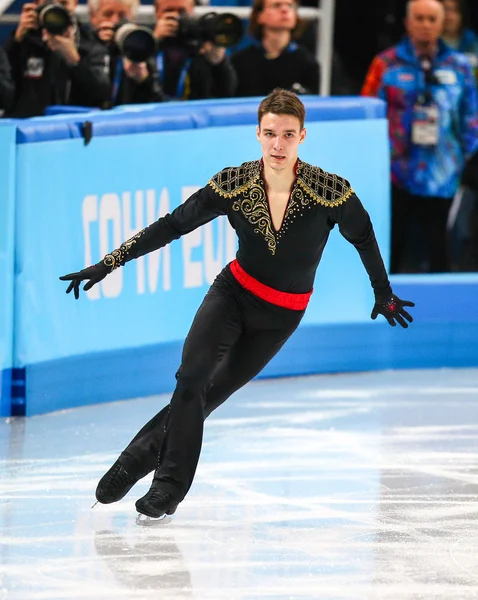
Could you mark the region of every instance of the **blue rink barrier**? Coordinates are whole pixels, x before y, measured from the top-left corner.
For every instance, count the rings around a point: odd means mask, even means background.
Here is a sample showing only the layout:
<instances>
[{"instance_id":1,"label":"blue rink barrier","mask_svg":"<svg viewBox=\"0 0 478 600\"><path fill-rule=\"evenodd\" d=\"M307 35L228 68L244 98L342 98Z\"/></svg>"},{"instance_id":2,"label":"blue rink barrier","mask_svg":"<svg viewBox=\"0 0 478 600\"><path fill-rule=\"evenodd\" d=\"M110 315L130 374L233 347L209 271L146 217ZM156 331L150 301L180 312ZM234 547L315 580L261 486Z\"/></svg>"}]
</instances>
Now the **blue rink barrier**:
<instances>
[{"instance_id":1,"label":"blue rink barrier","mask_svg":"<svg viewBox=\"0 0 478 600\"><path fill-rule=\"evenodd\" d=\"M15 315L13 366L25 373L25 414L29 415L76 406L172 391L183 340L202 298L222 266L235 256L235 234L224 218L219 218L157 252L132 262L112 274L77 301L64 293L66 286L57 277L95 262L149 223L175 208L221 168L261 157L255 133L258 98L237 101L206 101L123 107L107 112L95 111L8 122L16 127L16 226L14 295ZM454 366L478 364L475 308L478 284L472 279L436 282L442 294L438 304L426 300L417 306L418 322L409 331L393 330L386 324L369 320L374 295L355 249L334 230L319 268L312 299L302 325L261 376L279 376L338 371L427 366ZM308 138L301 148L301 158L348 178L370 213L386 264L389 256L389 151L384 105L379 100L364 98L338 99L306 97ZM397 292L414 299L420 294L427 299L431 288L428 280L416 284L396 281ZM459 300L460 318L448 320L449 302ZM92 139L88 144L84 137L86 122L91 123ZM12 410L20 411L21 398L13 399ZM475 303L464 306L463 294L473 298ZM438 342L446 346L439 352Z\"/></svg>"},{"instance_id":2,"label":"blue rink barrier","mask_svg":"<svg viewBox=\"0 0 478 600\"><path fill-rule=\"evenodd\" d=\"M10 415L11 411L13 384L12 376L13 372L13 319L14 315L13 302L14 245L14 215L15 211L14 198L15 168L15 128L11 126L6 126L0 129L0 416Z\"/></svg>"}]
</instances>

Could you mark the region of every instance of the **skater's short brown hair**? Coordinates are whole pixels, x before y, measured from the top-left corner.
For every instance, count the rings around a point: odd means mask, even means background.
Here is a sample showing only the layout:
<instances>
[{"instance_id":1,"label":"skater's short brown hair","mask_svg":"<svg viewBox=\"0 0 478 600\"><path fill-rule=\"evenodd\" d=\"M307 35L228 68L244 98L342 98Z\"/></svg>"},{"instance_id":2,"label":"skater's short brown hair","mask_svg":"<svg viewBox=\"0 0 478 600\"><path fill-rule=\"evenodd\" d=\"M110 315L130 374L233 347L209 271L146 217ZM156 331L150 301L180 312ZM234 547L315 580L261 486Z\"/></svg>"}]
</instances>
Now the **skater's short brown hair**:
<instances>
[{"instance_id":1,"label":"skater's short brown hair","mask_svg":"<svg viewBox=\"0 0 478 600\"><path fill-rule=\"evenodd\" d=\"M295 93L281 88L275 88L268 96L261 101L258 111L258 123L260 128L262 118L265 114L270 113L277 115L291 115L297 117L300 123L300 128L303 129L305 120L305 115L306 113L304 105Z\"/></svg>"}]
</instances>

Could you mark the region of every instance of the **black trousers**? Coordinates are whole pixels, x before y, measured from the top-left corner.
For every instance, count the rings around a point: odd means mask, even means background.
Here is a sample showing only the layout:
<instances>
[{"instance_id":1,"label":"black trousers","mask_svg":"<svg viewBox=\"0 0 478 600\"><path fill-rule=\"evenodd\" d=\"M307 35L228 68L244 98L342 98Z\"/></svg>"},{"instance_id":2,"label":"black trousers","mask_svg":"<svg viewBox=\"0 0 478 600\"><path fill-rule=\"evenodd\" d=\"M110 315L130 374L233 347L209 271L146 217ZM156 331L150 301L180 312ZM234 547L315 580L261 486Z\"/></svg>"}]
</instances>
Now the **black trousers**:
<instances>
[{"instance_id":1,"label":"black trousers","mask_svg":"<svg viewBox=\"0 0 478 600\"><path fill-rule=\"evenodd\" d=\"M411 272L422 271L421 263L426 262L426 271L434 273L449 271L449 262L447 248L446 223L451 202L451 198L431 197L425 197L413 195L402 189L392 186L392 224L390 273Z\"/></svg>"},{"instance_id":2,"label":"black trousers","mask_svg":"<svg viewBox=\"0 0 478 600\"><path fill-rule=\"evenodd\" d=\"M201 451L204 419L236 391L256 376L275 355L298 326L305 311L295 311L276 306L258 298L246 290L237 281L226 266L212 285L198 310L184 344L181 364L176 376L177 384L170 403L147 423L133 439L121 455L122 462L138 475L143 476L155 469L154 479L161 482L161 487L179 500L183 499L192 484Z\"/></svg>"}]
</instances>

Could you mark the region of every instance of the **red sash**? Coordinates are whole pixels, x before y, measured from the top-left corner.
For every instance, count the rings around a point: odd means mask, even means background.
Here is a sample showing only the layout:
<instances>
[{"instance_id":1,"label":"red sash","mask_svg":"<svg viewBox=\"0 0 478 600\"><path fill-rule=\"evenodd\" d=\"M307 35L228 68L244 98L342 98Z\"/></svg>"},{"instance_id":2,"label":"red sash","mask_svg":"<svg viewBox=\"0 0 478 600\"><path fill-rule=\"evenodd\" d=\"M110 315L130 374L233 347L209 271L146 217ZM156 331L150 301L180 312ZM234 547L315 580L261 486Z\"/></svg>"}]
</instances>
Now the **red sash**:
<instances>
[{"instance_id":1,"label":"red sash","mask_svg":"<svg viewBox=\"0 0 478 600\"><path fill-rule=\"evenodd\" d=\"M281 307L293 310L304 310L307 306L313 290L307 293L300 294L283 292L268 286L260 282L245 272L236 259L229 264L232 273L238 282L246 289L258 297L268 302Z\"/></svg>"}]
</instances>

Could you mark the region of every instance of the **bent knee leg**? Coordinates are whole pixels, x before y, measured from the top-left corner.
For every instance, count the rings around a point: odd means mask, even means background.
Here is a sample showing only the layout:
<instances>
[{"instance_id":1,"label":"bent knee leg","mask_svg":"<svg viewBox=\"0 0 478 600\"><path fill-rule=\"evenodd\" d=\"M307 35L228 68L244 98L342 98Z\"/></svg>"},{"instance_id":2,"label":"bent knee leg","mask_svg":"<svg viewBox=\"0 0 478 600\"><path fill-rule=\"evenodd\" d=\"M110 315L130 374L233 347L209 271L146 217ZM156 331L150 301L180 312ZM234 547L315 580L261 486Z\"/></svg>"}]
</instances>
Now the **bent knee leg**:
<instances>
[{"instance_id":1,"label":"bent knee leg","mask_svg":"<svg viewBox=\"0 0 478 600\"><path fill-rule=\"evenodd\" d=\"M203 410L205 407L207 391L210 385L209 380L203 377L196 375L188 375L183 372L178 373L176 388L172 398L172 404L181 404L183 405L200 404Z\"/></svg>"}]
</instances>

